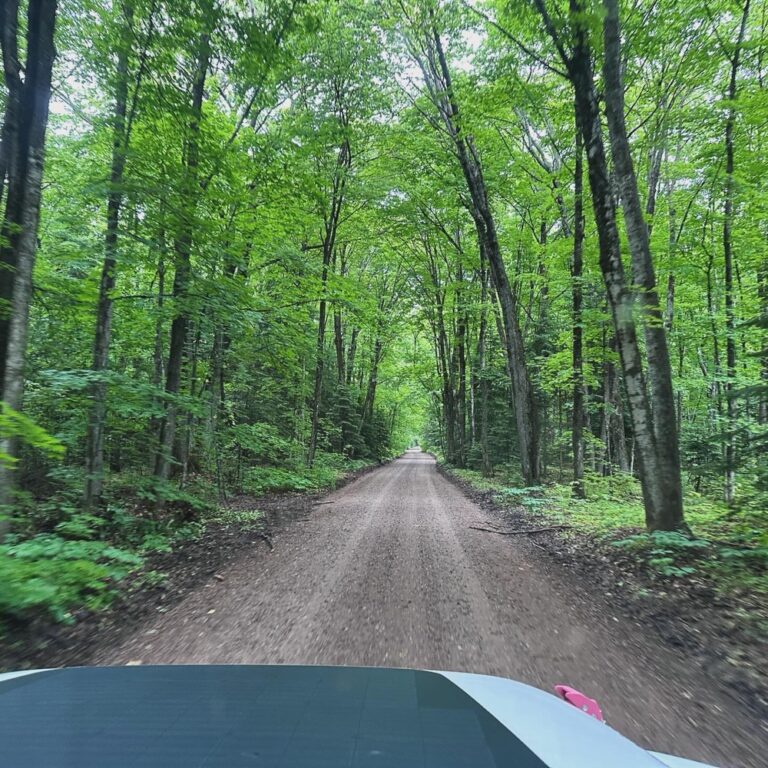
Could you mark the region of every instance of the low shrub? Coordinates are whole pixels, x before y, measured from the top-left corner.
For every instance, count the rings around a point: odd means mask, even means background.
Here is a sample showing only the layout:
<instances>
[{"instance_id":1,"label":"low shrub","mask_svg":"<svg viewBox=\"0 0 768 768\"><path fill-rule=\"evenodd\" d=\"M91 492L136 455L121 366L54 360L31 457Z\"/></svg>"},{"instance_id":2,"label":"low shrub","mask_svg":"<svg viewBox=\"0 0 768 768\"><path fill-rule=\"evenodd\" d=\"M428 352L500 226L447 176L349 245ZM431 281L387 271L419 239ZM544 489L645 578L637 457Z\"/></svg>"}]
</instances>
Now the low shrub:
<instances>
[{"instance_id":1,"label":"low shrub","mask_svg":"<svg viewBox=\"0 0 768 768\"><path fill-rule=\"evenodd\" d=\"M0 617L20 619L28 618L35 612L49 613L55 620L66 622L71 620L70 609L83 605L90 609L99 609L108 604L116 593L111 585L142 565L143 561L139 555L113 546L107 542L81 540L73 541L54 534L42 534L26 540L0 546Z\"/></svg>"},{"instance_id":2,"label":"low shrub","mask_svg":"<svg viewBox=\"0 0 768 768\"><path fill-rule=\"evenodd\" d=\"M691 537L673 532L645 533L644 528L644 512L640 485L637 479L625 473L603 476L588 471L585 476L586 499L574 498L571 483L552 483L530 488L518 487L519 479L514 472L499 471L490 479L473 470L452 469L452 473L479 489L492 491L501 503L523 508L531 514L549 522L566 524L576 531L594 536L634 556L656 576L671 578L695 574L710 579L724 591L735 589L768 594L768 540L761 513L730 508L721 502L687 488L685 499L686 520L697 536Z\"/></svg>"},{"instance_id":3,"label":"low shrub","mask_svg":"<svg viewBox=\"0 0 768 768\"><path fill-rule=\"evenodd\" d=\"M296 463L290 467L255 466L245 470L244 491L256 495L274 492L296 492L318 490L334 487L342 475L368 466L372 462L363 460L349 460L338 454L318 453L313 466L309 467L302 463Z\"/></svg>"}]
</instances>

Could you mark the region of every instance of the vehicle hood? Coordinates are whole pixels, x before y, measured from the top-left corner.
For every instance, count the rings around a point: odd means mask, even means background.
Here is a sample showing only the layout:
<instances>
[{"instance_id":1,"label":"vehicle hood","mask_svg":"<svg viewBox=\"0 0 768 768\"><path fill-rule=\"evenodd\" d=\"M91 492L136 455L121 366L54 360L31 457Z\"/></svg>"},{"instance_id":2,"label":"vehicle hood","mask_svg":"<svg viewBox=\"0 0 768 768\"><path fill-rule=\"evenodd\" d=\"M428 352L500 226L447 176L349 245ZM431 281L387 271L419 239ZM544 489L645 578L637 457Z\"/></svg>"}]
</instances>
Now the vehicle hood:
<instances>
[{"instance_id":1,"label":"vehicle hood","mask_svg":"<svg viewBox=\"0 0 768 768\"><path fill-rule=\"evenodd\" d=\"M397 669L269 665L235 666L200 665L72 668L0 675L0 736L4 765L28 768L80 768L91 765L101 768L241 768L257 766L304 768L347 766L358 768L496 768L501 765L520 768L691 768L702 765L647 752L605 725L547 692L503 678L463 673Z\"/></svg>"}]
</instances>

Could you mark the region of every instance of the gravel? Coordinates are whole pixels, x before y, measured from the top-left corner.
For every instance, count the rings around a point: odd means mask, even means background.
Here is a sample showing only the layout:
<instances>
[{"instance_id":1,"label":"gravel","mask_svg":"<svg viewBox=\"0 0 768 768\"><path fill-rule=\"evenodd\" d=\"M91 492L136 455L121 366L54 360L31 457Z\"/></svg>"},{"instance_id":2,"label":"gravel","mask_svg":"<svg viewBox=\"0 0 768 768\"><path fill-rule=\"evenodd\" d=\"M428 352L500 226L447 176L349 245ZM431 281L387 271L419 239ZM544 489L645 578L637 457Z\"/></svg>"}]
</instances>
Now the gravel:
<instances>
[{"instance_id":1,"label":"gravel","mask_svg":"<svg viewBox=\"0 0 768 768\"><path fill-rule=\"evenodd\" d=\"M403 458L363 476L314 505L311 512L281 523L273 535L274 551L262 546L244 550L235 560L163 612L151 617L112 644L91 648L86 661L101 664L196 663L295 663L393 666L465 671L506 676L549 690L557 683L567 683L598 699L609 723L640 745L732 768L763 768L768 752L767 725L687 660L682 649L670 648L634 619L612 614L609 604L580 576L540 552L529 536L498 536L469 526L487 526L488 514L439 473L429 455L410 450Z\"/></svg>"}]
</instances>

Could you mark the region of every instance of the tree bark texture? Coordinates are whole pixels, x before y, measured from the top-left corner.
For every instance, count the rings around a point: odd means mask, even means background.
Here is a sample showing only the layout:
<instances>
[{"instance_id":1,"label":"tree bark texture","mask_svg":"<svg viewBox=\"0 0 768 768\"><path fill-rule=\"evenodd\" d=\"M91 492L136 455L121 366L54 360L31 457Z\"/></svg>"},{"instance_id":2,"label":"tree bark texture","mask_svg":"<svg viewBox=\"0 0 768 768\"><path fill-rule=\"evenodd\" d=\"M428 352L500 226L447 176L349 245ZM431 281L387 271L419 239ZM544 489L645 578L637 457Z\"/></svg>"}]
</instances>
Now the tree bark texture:
<instances>
[{"instance_id":1,"label":"tree bark texture","mask_svg":"<svg viewBox=\"0 0 768 768\"><path fill-rule=\"evenodd\" d=\"M514 398L517 433L520 451L521 470L524 482L529 485L536 485L541 479L540 440L537 406L525 356L523 338L518 319L517 298L511 286L502 257L493 214L489 202L479 154L472 139L462 129L460 112L454 95L450 72L438 31L432 27L432 46L436 60L430 63L432 86L444 123L453 143L470 194L470 212L474 221L480 246L487 259L500 306L504 331L504 341Z\"/></svg>"},{"instance_id":2,"label":"tree bark texture","mask_svg":"<svg viewBox=\"0 0 768 768\"><path fill-rule=\"evenodd\" d=\"M643 312L643 322L651 411L651 425L654 452L655 476L652 484L658 487L653 526L662 529L674 529L681 526L683 519L682 487L672 372L661 306L659 301L647 227L643 214L625 121L618 0L603 0L606 13L604 21L604 97L614 168L614 175L618 185L631 257L633 283L637 287ZM649 459L643 450L643 462Z\"/></svg>"},{"instance_id":3,"label":"tree bark texture","mask_svg":"<svg viewBox=\"0 0 768 768\"><path fill-rule=\"evenodd\" d=\"M583 207L583 140L577 128L575 145L574 190L574 209L573 248L571 268L572 288L572 358L573 380L572 415L573 494L578 498L585 498L584 481L584 442L585 406L583 364L582 311L583 296L582 286L584 226Z\"/></svg>"},{"instance_id":4,"label":"tree bark texture","mask_svg":"<svg viewBox=\"0 0 768 768\"><path fill-rule=\"evenodd\" d=\"M0 0L0 39L5 77L9 92L2 139L2 172L6 181L5 208L0 234L0 285L0 380L4 404L14 410L21 410L24 387L24 365L27 345L29 312L32 295L32 278L36 254L47 128L53 63L55 58L54 33L57 9L56 0L30 0L27 9L26 64L21 78L21 66L18 57L18 1ZM6 466L0 472L0 501L9 502L13 483L11 468ZM0 450L11 456L15 455L16 447L12 439L3 439Z\"/></svg>"},{"instance_id":5,"label":"tree bark texture","mask_svg":"<svg viewBox=\"0 0 768 768\"><path fill-rule=\"evenodd\" d=\"M184 207L174 243L175 271L173 284L174 314L171 327L169 351L166 369L165 391L169 398L166 404L166 412L161 424L155 466L155 476L162 481L169 480L178 418L178 406L174 400L180 392L184 352L190 321L190 309L188 305L188 293L192 275L191 260L197 204L200 192L199 181L199 139L205 81L211 55L210 32L204 32L199 39L191 97L191 107L184 158L183 203Z\"/></svg>"},{"instance_id":6,"label":"tree bark texture","mask_svg":"<svg viewBox=\"0 0 768 768\"><path fill-rule=\"evenodd\" d=\"M113 308L112 293L115 287L118 256L118 237L120 214L123 199L122 186L126 159L127 145L128 75L130 46L129 35L125 33L118 52L116 73L117 79L113 117L113 142L110 175L110 186L107 202L107 221L105 241L105 252L99 288L92 360L92 370L96 377L90 386L91 408L88 421L85 462L86 478L83 498L84 506L88 508L101 497L105 464L103 455L106 412L107 383L103 376L108 367ZM130 30L133 19L132 4L128 2L123 5L125 12L124 26Z\"/></svg>"},{"instance_id":7,"label":"tree bark texture","mask_svg":"<svg viewBox=\"0 0 768 768\"><path fill-rule=\"evenodd\" d=\"M652 348L648 350L653 395L663 399L669 395L669 403L661 402L655 416L645 378L643 360L634 317L635 296L627 281L622 260L615 204L602 133L601 119L595 84L591 49L584 17L586 9L580 0L572 0L571 9L574 37L573 53L569 57L560 46L575 93L577 119L584 141L593 209L598 232L601 269L614 325L636 445L646 513L646 523L649 530L678 528L683 525L682 498L676 440L676 432L669 365L664 366L666 343L655 328L649 335ZM616 170L624 201L636 282L643 286L643 303L650 314L658 304L649 250L642 251L647 243L647 231L640 211L638 220L636 185L632 191L633 172L627 161L630 149L622 137L623 115L623 88L620 77L615 70L618 40L618 31L615 4L606 0L606 99L616 164ZM559 38L555 30L549 30L558 44ZM536 4L543 10L543 1ZM662 443L674 442L674 447Z\"/></svg>"},{"instance_id":8,"label":"tree bark texture","mask_svg":"<svg viewBox=\"0 0 768 768\"><path fill-rule=\"evenodd\" d=\"M311 467L314 463L317 447L324 366L326 316L327 312L327 286L329 271L335 250L339 224L345 196L346 179L350 169L352 160L349 142L346 138L339 149L333 177L330 208L325 217L322 247L323 257L321 276L321 297L319 308L314 384L311 405L311 427L307 458L307 464Z\"/></svg>"},{"instance_id":9,"label":"tree bark texture","mask_svg":"<svg viewBox=\"0 0 768 768\"><path fill-rule=\"evenodd\" d=\"M736 117L737 78L750 8L750 0L746 0L743 8L737 41L731 60L730 77L727 96L729 103L725 128L725 157L726 161L725 174L723 233L723 241L725 292L726 350L726 375L725 390L726 400L727 430L724 454L725 466L724 499L728 504L732 504L735 496L736 472L736 431L737 405L734 393L736 370L736 353L734 293L734 260L732 231L734 214L734 133Z\"/></svg>"}]
</instances>

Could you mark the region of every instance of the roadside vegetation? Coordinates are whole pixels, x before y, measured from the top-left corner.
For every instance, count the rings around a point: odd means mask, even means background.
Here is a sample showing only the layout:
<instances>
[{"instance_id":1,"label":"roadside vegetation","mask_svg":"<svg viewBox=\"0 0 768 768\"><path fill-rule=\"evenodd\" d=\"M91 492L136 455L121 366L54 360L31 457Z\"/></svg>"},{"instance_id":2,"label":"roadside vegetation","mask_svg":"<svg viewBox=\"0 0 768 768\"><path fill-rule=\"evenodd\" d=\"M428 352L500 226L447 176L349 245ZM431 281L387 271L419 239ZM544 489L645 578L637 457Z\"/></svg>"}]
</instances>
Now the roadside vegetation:
<instances>
[{"instance_id":1,"label":"roadside vegetation","mask_svg":"<svg viewBox=\"0 0 768 768\"><path fill-rule=\"evenodd\" d=\"M387 459L418 440L442 453L450 464L527 509L608 539L666 578L686 578L692 569L751 589L764 590L768 494L768 140L768 62L765 11L748 1L631 3L625 0L271 0L261 3L208 0L9 0L0 4L0 115L0 584L0 619L22 620L40 610L67 621L75 605L106 606L118 584L152 552L198 534L237 497L331 487L343 472Z\"/></svg>"},{"instance_id":2,"label":"roadside vegetation","mask_svg":"<svg viewBox=\"0 0 768 768\"><path fill-rule=\"evenodd\" d=\"M685 497L686 518L691 528L691 532L661 531L649 533L637 522L642 519L643 503L640 485L631 475L605 477L587 471L584 478L585 498L574 498L572 484L552 482L533 487L520 487L520 475L501 466L492 477L483 476L480 471L448 467L449 472L478 490L491 492L494 501L501 506L523 509L532 526L565 526L557 531L557 536L585 535L614 551L615 557L630 556L652 576L661 580L688 577L710 581L720 590L739 594L747 591L768 597L768 537L762 512L748 509L737 511L723 502L691 491Z\"/></svg>"},{"instance_id":3,"label":"roadside vegetation","mask_svg":"<svg viewBox=\"0 0 768 768\"><path fill-rule=\"evenodd\" d=\"M144 476L125 473L105 485L103 503L97 515L82 509L79 484L67 489L66 480L55 473L48 478L57 490L43 500L26 495L11 519L12 531L0 548L0 641L29 620L49 620L70 624L81 610L92 612L105 609L118 597L126 577L132 576L131 587L136 589L136 581L151 583L164 580L165 574L145 567L153 554L169 552L189 539L205 538L208 526L233 526L244 530L261 528L262 516L258 506L243 506L244 500L258 504L258 497L273 493L297 493L331 490L344 475L370 465L370 460L348 460L336 454L319 454L311 469L304 462L278 467L253 467L247 472L242 485L231 490L239 504L231 505L228 499L218 494L215 486L203 478L193 478L184 489L164 498L163 514L157 513L157 498Z\"/></svg>"}]
</instances>

